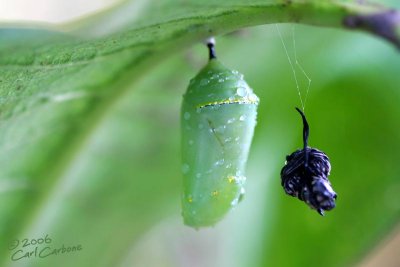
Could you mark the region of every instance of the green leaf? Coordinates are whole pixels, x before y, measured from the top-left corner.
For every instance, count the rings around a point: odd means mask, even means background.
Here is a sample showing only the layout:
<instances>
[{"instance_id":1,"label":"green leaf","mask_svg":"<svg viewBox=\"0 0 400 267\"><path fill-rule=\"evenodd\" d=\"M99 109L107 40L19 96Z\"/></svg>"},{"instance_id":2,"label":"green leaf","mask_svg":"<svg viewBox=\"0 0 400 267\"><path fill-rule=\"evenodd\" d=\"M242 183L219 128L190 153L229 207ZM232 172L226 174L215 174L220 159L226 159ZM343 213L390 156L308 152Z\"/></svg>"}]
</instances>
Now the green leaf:
<instances>
[{"instance_id":1,"label":"green leaf","mask_svg":"<svg viewBox=\"0 0 400 267\"><path fill-rule=\"evenodd\" d=\"M219 35L249 26L280 22L294 22L331 27L358 27L382 36L398 45L399 14L385 8L348 1L238 1L220 3L208 2L153 1L141 7L143 11L117 25L106 35L99 35L99 28L120 15L126 5L93 19L66 26L75 31L65 32L42 29L5 28L0 30L0 190L0 261L5 266L115 266L128 257L131 245L157 222L171 215L179 216L180 179L179 166L179 107L182 94L189 79L200 66L175 57L159 66L170 55L183 50L210 35ZM398 55L388 46L361 35L343 36L331 30L323 30L315 38L309 33L307 41L313 40L309 60L315 60L315 77L321 79L307 109L311 127L311 145L317 145L330 155L334 166L332 182L339 193L338 208L323 221L294 200L284 196L279 187L279 169L285 155L293 149L288 144L300 136L297 114L292 111L297 99L284 57L278 58L281 47L274 47L259 37L249 36L249 41L222 39L219 48L224 62L231 60L243 73L248 69L248 79L266 105L261 108L250 172L260 179L266 179L264 163L272 158L268 171L274 179L261 195L268 194L271 203L265 206L254 200L250 191L244 202L265 210L266 218L260 218L257 228L246 224L247 231L259 230L257 237L244 236L245 243L235 243L247 247L243 251L265 244L247 256L238 252L238 262L256 262L273 266L314 265L324 261L328 267L347 263L373 244L398 219L397 154L400 139L396 119L400 113L398 106ZM83 245L80 252L11 261L10 241L45 237L52 237L51 247ZM358 65L365 57L374 64ZM252 38L262 40L251 49ZM240 206L230 217L243 213ZM308 27L302 34L316 31ZM353 57L355 49L363 56ZM279 106L268 99L279 99ZM348 131L343 125L346 121L350 125ZM276 74L265 76L266 70ZM23 249L30 252L34 245ZM235 43L241 43L241 48L235 48ZM318 68L332 62L330 67Z\"/></svg>"}]
</instances>

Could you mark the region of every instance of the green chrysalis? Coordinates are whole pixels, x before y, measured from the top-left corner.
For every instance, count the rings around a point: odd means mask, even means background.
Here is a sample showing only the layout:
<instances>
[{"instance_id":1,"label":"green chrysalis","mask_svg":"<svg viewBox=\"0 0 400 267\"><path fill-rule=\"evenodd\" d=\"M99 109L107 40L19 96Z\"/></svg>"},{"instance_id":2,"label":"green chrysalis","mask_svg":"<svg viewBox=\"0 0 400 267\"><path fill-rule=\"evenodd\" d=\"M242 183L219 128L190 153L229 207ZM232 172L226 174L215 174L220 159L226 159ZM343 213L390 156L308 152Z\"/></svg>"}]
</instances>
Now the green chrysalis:
<instances>
[{"instance_id":1,"label":"green chrysalis","mask_svg":"<svg viewBox=\"0 0 400 267\"><path fill-rule=\"evenodd\" d=\"M195 228L215 225L231 209L240 201L244 194L245 168L256 122L257 108L259 100L253 91L243 79L243 75L227 68L216 59L214 54L213 45L208 44L210 51L210 59L207 65L192 79L184 96L181 111L182 157L182 170L184 178L184 190L182 198L182 203L184 223Z\"/></svg>"}]
</instances>

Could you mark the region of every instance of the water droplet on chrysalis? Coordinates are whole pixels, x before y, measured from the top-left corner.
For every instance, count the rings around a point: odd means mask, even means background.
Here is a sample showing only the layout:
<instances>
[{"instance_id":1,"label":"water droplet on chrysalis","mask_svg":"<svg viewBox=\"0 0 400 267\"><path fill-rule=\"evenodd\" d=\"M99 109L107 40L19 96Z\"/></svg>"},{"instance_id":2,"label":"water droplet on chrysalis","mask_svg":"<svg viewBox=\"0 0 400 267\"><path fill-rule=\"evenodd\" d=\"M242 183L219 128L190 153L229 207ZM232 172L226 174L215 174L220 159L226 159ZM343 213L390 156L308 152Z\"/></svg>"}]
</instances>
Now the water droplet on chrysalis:
<instances>
[{"instance_id":1,"label":"water droplet on chrysalis","mask_svg":"<svg viewBox=\"0 0 400 267\"><path fill-rule=\"evenodd\" d=\"M248 93L247 88L243 87L238 87L237 90L237 92L236 92L238 96L243 97L247 96Z\"/></svg>"},{"instance_id":2,"label":"water droplet on chrysalis","mask_svg":"<svg viewBox=\"0 0 400 267\"><path fill-rule=\"evenodd\" d=\"M188 173L190 169L189 165L185 163L186 164L183 164L181 169L183 174L187 174Z\"/></svg>"},{"instance_id":3,"label":"water droplet on chrysalis","mask_svg":"<svg viewBox=\"0 0 400 267\"><path fill-rule=\"evenodd\" d=\"M224 159L221 159L215 162L215 166L220 166L224 164Z\"/></svg>"},{"instance_id":4,"label":"water droplet on chrysalis","mask_svg":"<svg viewBox=\"0 0 400 267\"><path fill-rule=\"evenodd\" d=\"M200 82L200 86L204 86L208 84L209 82L209 80L207 79L202 79Z\"/></svg>"},{"instance_id":5,"label":"water droplet on chrysalis","mask_svg":"<svg viewBox=\"0 0 400 267\"><path fill-rule=\"evenodd\" d=\"M185 120L189 120L191 116L189 112L185 112L184 114L184 118Z\"/></svg>"}]
</instances>

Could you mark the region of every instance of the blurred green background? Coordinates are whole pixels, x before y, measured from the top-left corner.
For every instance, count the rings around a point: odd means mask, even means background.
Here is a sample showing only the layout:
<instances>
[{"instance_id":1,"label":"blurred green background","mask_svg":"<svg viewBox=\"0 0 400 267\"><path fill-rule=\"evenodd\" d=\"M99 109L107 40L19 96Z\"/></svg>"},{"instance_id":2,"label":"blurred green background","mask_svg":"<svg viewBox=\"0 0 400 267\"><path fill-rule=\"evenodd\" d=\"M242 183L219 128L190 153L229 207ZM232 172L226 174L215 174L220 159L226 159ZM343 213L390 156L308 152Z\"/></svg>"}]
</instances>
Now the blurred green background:
<instances>
[{"instance_id":1,"label":"blurred green background","mask_svg":"<svg viewBox=\"0 0 400 267\"><path fill-rule=\"evenodd\" d=\"M181 179L179 113L181 100L189 81L207 61L207 51L203 45L197 44L166 56L149 67L145 75L131 82L130 89L116 99L110 107L99 116L85 139L74 144L76 153L63 155L70 145L68 137L59 142L55 123L44 124L50 128L38 129L29 124L27 129L37 129L20 136L53 136L49 143L62 143L52 155L55 162L58 156L68 158L68 167L59 172L57 181L42 180L38 183L28 177L40 174L36 167L29 173L23 168L17 173L19 161L7 162L7 158L21 159L20 155L13 157L4 152L0 158L8 166L18 166L1 176L0 210L3 234L10 227L12 233L6 238L19 240L40 238L47 234L53 239L52 247L82 245L83 251L40 259L32 258L12 262L9 251L2 253L1 265L11 266L233 266L355 266L388 236L397 234L394 230L400 218L400 55L390 44L363 33L296 25L295 32L298 59L312 81L305 110L310 124L310 145L325 151L331 160L332 168L330 179L338 197L336 208L322 217L298 200L285 195L281 187L279 174L287 154L302 146L302 124L294 108L300 104L291 69L274 25L250 27L216 39L218 57L225 65L241 72L260 98L259 115L247 169L246 195L244 201L215 227L196 231L183 225L180 213ZM71 99L62 110L66 124L91 106L80 102L80 96L73 95ZM22 159L30 162L29 166L39 166L48 148L28 147L29 155ZM7 117L1 117L5 121L1 137L3 151L11 138L15 144L24 143L16 137L14 128L8 133ZM384 262L371 263L367 260L361 266L400 266L400 255L391 252ZM290 54L294 54L291 24L279 25ZM38 110L47 114L54 109L49 103L34 103L26 108L31 117ZM300 85L304 94L308 81L299 74ZM40 171L44 173L54 163L49 159ZM78 126L92 123L89 117L78 121ZM24 204L13 200L23 193ZM108 65L106 61L99 66L105 74ZM57 91L60 87L55 79L52 90ZM40 204L30 205L30 193L35 201ZM400 9L398 2L386 2ZM73 128L68 130L68 136L75 134ZM104 97L113 95L110 89ZM16 216L25 212L30 216ZM9 74L2 70L3 77Z\"/></svg>"}]
</instances>

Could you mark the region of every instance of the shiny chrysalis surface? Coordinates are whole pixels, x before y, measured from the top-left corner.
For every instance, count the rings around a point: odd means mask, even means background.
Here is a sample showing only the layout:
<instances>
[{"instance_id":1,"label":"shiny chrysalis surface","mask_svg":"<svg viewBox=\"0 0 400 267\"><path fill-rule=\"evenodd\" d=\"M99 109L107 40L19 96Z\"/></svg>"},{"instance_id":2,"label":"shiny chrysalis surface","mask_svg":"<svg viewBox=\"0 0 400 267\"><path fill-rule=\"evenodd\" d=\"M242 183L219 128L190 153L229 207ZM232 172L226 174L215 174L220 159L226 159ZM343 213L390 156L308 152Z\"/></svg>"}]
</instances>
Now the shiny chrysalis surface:
<instances>
[{"instance_id":1,"label":"shiny chrysalis surface","mask_svg":"<svg viewBox=\"0 0 400 267\"><path fill-rule=\"evenodd\" d=\"M182 168L183 176L182 214L186 225L196 228L213 225L217 222L242 199L244 193L245 173L245 168L256 122L257 108L259 100L252 90L244 80L242 75L236 71L228 69L215 58L211 58L207 65L192 79L184 96L181 111Z\"/></svg>"},{"instance_id":2,"label":"shiny chrysalis surface","mask_svg":"<svg viewBox=\"0 0 400 267\"><path fill-rule=\"evenodd\" d=\"M304 145L303 149L297 150L290 155L286 157L286 162L281 171L281 183L286 193L303 201L310 207L316 210L320 215L324 215L324 211L333 209L335 206L335 202L337 195L332 188L328 177L330 173L331 167L329 159L324 152L314 148L308 147L307 142L308 144L309 127L304 114L297 107L296 109L302 117L304 127L303 130L303 139Z\"/></svg>"}]
</instances>

